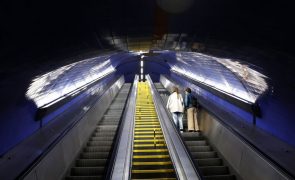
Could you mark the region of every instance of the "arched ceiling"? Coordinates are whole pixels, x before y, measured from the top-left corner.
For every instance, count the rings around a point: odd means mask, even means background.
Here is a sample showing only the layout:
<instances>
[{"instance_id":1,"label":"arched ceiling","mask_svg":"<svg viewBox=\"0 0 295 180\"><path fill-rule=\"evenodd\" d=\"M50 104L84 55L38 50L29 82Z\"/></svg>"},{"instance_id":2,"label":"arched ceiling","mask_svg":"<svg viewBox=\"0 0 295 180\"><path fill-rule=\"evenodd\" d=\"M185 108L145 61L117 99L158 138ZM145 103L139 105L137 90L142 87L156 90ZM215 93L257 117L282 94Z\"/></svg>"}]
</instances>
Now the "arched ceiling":
<instances>
[{"instance_id":1,"label":"arched ceiling","mask_svg":"<svg viewBox=\"0 0 295 180\"><path fill-rule=\"evenodd\" d=\"M146 51L153 49L181 50L188 51L202 49L202 45L208 46L208 43L220 48L225 44L236 46L248 45L249 46L268 47L285 51L292 52L294 32L294 23L292 19L294 12L290 3L285 1L246 1L224 0L151 0L98 0L78 2L74 1L53 1L22 0L18 1L6 1L1 3L0 58L3 60L21 63L29 62L33 64L42 61L54 61L54 57L59 57L64 54L78 53L88 49L97 49L104 50L117 49L127 51Z\"/></svg>"},{"instance_id":2,"label":"arched ceiling","mask_svg":"<svg viewBox=\"0 0 295 180\"><path fill-rule=\"evenodd\" d=\"M254 103L258 97L268 89L267 77L247 63L231 59L224 59L194 52L185 52L161 51L153 55L145 56L139 53L116 53L107 55L103 55L87 59L64 66L47 73L39 75L33 79L26 93L27 97L35 102L38 107L44 107L56 102L80 90L86 85L96 81L104 76L116 71L123 64L135 62L139 63L140 57L144 58L144 64L151 62L159 62L152 65L154 73L163 74L158 66L166 66L168 72L177 73L185 76L243 101L250 103ZM124 74L128 69L121 69L120 73ZM145 74L150 73L149 69L145 69ZM133 69L134 73L139 70Z\"/></svg>"}]
</instances>

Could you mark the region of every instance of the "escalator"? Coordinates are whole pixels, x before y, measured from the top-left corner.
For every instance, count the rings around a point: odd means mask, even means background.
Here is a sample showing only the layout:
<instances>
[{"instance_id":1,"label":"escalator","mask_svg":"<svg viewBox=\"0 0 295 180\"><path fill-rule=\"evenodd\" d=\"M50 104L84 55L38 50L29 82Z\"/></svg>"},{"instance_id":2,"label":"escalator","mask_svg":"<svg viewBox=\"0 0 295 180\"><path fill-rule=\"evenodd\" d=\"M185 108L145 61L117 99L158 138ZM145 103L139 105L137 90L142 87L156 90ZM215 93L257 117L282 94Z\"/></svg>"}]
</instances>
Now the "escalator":
<instances>
[{"instance_id":1,"label":"escalator","mask_svg":"<svg viewBox=\"0 0 295 180\"><path fill-rule=\"evenodd\" d=\"M137 92L136 107L135 124L134 135L133 150L131 178L134 179L176 179L176 174L168 151L158 117L155 108L150 88L147 82L139 82Z\"/></svg>"},{"instance_id":2,"label":"escalator","mask_svg":"<svg viewBox=\"0 0 295 180\"><path fill-rule=\"evenodd\" d=\"M234 180L235 176L231 173L228 167L224 165L222 158L219 156L217 151L211 146L210 145L207 139L201 133L197 133L185 132L181 134L183 139L193 159L195 164L203 175L204 179L209 180ZM168 99L169 93L164 87L161 83L154 83L155 86L162 98L164 103L166 104ZM183 122L184 126L185 130L187 126L187 119L185 114L184 116Z\"/></svg>"},{"instance_id":3,"label":"escalator","mask_svg":"<svg viewBox=\"0 0 295 180\"><path fill-rule=\"evenodd\" d=\"M131 85L130 83L125 83L120 90L101 120L98 123L95 130L85 146L73 164L66 178L68 180L85 180L100 179L104 179L107 169L108 163L108 159L110 159L113 145L113 141L117 131L118 127L123 111Z\"/></svg>"}]
</instances>

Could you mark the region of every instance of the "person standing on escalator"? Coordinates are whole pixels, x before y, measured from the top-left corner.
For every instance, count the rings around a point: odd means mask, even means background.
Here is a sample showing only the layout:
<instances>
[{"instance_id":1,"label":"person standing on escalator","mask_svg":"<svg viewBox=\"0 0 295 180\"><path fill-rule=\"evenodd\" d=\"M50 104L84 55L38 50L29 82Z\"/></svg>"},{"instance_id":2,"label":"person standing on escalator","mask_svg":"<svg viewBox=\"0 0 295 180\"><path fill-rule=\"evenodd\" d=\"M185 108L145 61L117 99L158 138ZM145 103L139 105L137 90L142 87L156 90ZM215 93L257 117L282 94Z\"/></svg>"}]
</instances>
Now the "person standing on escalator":
<instances>
[{"instance_id":1,"label":"person standing on escalator","mask_svg":"<svg viewBox=\"0 0 295 180\"><path fill-rule=\"evenodd\" d=\"M197 98L195 97L191 94L191 90L190 88L186 88L185 93L185 102L184 100L185 107L187 110L187 115L188 131L191 132L200 132L197 119L197 108L198 104L197 102Z\"/></svg>"},{"instance_id":2,"label":"person standing on escalator","mask_svg":"<svg viewBox=\"0 0 295 180\"><path fill-rule=\"evenodd\" d=\"M176 126L180 131L182 134L183 130L183 121L182 121L184 109L184 105L182 96L179 92L178 88L174 86L172 94L169 97L167 103L167 108L172 114L173 119Z\"/></svg>"}]
</instances>

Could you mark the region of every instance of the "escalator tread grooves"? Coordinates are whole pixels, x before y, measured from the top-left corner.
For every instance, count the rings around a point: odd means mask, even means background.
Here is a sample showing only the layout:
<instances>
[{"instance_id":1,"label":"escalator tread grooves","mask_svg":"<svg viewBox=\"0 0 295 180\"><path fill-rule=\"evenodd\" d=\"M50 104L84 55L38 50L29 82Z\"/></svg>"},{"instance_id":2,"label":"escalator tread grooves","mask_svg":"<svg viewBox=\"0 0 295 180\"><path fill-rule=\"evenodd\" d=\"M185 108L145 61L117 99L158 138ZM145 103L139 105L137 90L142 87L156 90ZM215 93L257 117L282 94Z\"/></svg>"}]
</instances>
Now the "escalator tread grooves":
<instances>
[{"instance_id":1,"label":"escalator tread grooves","mask_svg":"<svg viewBox=\"0 0 295 180\"><path fill-rule=\"evenodd\" d=\"M85 180L104 179L109 162L107 161L110 159L113 145L113 140L115 139L117 130L124 107L127 100L127 96L129 92L130 88L130 84L124 84L121 88L117 95L113 100L103 117L98 123L94 131L80 154L76 160L74 166L70 168L69 174L64 178L67 180Z\"/></svg>"},{"instance_id":2,"label":"escalator tread grooves","mask_svg":"<svg viewBox=\"0 0 295 180\"><path fill-rule=\"evenodd\" d=\"M139 82L137 92L136 106L134 138L132 171L131 179L176 179L176 176L174 168L170 158L169 154L163 135L153 101L149 86L146 82Z\"/></svg>"}]
</instances>

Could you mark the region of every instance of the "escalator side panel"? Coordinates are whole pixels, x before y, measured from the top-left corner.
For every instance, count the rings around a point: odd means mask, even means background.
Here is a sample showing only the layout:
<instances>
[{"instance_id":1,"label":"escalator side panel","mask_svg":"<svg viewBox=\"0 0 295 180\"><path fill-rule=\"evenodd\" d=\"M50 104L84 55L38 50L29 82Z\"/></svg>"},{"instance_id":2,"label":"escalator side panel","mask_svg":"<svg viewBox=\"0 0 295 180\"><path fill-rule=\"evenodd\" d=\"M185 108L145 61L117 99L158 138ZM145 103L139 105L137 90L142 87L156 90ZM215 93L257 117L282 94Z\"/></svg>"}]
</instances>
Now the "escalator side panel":
<instances>
[{"instance_id":1,"label":"escalator side panel","mask_svg":"<svg viewBox=\"0 0 295 180\"><path fill-rule=\"evenodd\" d=\"M76 160L68 175L66 179L72 180L91 179L104 179L107 167L108 162L113 144L113 141L117 131L121 115L122 115L123 111L131 84L124 84L118 94L114 99L107 111L105 113L102 120L97 124L95 129L87 143Z\"/></svg>"}]
</instances>

